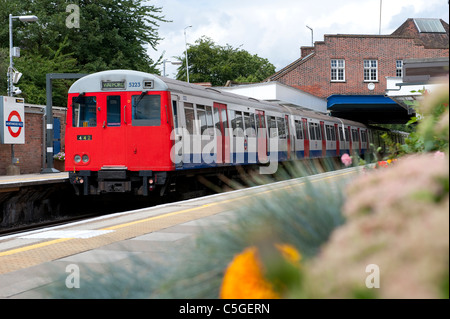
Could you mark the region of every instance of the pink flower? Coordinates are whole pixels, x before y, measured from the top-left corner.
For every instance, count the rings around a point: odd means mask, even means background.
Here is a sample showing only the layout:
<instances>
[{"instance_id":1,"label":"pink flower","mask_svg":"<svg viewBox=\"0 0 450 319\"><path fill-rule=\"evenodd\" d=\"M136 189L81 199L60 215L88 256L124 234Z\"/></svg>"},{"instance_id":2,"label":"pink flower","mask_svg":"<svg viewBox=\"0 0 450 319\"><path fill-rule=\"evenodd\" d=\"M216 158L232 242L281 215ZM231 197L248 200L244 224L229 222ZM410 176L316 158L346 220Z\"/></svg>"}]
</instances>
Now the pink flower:
<instances>
[{"instance_id":1,"label":"pink flower","mask_svg":"<svg viewBox=\"0 0 450 319\"><path fill-rule=\"evenodd\" d=\"M445 153L444 153L440 151L436 151L434 154L434 159L438 159L441 160L445 158Z\"/></svg>"},{"instance_id":2,"label":"pink flower","mask_svg":"<svg viewBox=\"0 0 450 319\"><path fill-rule=\"evenodd\" d=\"M352 163L352 158L346 153L344 154L343 154L341 158L341 162L347 167L351 165Z\"/></svg>"}]
</instances>

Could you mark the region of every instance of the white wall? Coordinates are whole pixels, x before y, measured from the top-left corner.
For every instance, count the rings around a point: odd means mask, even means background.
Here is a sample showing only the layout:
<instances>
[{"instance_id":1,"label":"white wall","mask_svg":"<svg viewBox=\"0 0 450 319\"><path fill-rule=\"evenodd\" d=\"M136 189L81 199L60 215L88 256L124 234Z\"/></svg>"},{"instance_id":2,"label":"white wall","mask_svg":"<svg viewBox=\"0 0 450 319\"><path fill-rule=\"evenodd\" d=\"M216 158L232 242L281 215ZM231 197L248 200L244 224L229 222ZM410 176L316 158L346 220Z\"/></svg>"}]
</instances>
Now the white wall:
<instances>
[{"instance_id":1,"label":"white wall","mask_svg":"<svg viewBox=\"0 0 450 319\"><path fill-rule=\"evenodd\" d=\"M291 104L310 109L316 111L326 113L327 109L327 101L295 88L276 82L264 82L266 83L249 84L230 87L220 87L218 89L245 96L261 100L276 102L282 104Z\"/></svg>"}]
</instances>

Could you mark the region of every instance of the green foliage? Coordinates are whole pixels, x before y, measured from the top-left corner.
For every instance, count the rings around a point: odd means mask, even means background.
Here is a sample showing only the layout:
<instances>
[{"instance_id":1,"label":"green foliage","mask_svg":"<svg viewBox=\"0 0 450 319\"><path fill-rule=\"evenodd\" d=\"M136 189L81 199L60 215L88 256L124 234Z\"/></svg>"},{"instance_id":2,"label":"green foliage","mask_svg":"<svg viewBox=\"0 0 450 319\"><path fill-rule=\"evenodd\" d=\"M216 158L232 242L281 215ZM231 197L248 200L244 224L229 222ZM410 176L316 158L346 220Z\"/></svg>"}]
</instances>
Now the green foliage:
<instances>
[{"instance_id":1,"label":"green foliage","mask_svg":"<svg viewBox=\"0 0 450 319\"><path fill-rule=\"evenodd\" d=\"M417 124L416 132L411 133L409 137L401 148L402 153L411 153L426 152L443 151L448 150L449 144L448 121L449 113L448 109L449 101L449 95L448 83L443 83L440 88L431 93L423 92L424 98L420 103L413 104L418 112L420 112L420 116L411 119L407 124Z\"/></svg>"},{"instance_id":2,"label":"green foliage","mask_svg":"<svg viewBox=\"0 0 450 319\"><path fill-rule=\"evenodd\" d=\"M224 86L228 80L239 82L260 82L275 72L275 67L267 60L256 55L252 55L248 52L238 48L234 48L230 45L222 46L215 44L213 40L205 36L195 41L196 45L191 45L188 49L189 75L190 82L211 82L213 86ZM186 57L185 54L181 57L177 57L182 64L178 69L177 79L186 81Z\"/></svg>"},{"instance_id":3,"label":"green foliage","mask_svg":"<svg viewBox=\"0 0 450 319\"><path fill-rule=\"evenodd\" d=\"M45 94L45 73L89 73L111 69L131 69L154 73L159 72L154 61L147 54L148 47L155 49L161 39L158 34L159 23L168 22L161 14L162 8L147 4L137 0L114 1L110 0L80 0L76 1L56 0L0 0L0 48L9 48L8 14L21 15L34 14L40 19L36 23L25 23L14 20L13 31L14 45L21 48L21 57L14 59L15 67L24 74L19 84L28 103L41 103ZM71 12L66 12L67 5L72 3L77 4L80 10L80 28L68 28L65 23ZM64 93L71 82L57 84L55 80L54 103L62 106L66 104ZM0 50L0 69L2 73L0 85L1 93L6 95L6 85L4 77L9 61Z\"/></svg>"}]
</instances>

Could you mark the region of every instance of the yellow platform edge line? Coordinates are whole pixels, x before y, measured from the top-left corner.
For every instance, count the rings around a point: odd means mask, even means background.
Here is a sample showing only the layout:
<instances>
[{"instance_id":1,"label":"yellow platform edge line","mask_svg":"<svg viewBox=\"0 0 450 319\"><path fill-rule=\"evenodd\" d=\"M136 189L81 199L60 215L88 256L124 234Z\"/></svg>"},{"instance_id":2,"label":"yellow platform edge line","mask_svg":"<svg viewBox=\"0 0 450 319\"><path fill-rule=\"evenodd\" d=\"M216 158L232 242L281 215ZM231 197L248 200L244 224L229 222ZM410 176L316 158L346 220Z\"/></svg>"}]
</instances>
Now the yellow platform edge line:
<instances>
[{"instance_id":1,"label":"yellow platform edge line","mask_svg":"<svg viewBox=\"0 0 450 319\"><path fill-rule=\"evenodd\" d=\"M28 251L34 249L43 247L47 246L66 241L70 240L75 238L59 238L61 239L57 239L40 243L23 247L15 249L2 252L0 252L0 257L6 256L22 252Z\"/></svg>"},{"instance_id":2,"label":"yellow platform edge line","mask_svg":"<svg viewBox=\"0 0 450 319\"><path fill-rule=\"evenodd\" d=\"M276 190L280 190L294 187L302 185L307 182L303 182L293 185L289 185L279 188L270 189L256 194L245 195L237 198L229 199L224 200L213 203L205 204L204 205L170 213L165 214L135 221L100 229L101 230L115 230L126 227L150 221L168 217L189 212L200 209L206 208L211 206L220 205L240 198L241 199L249 197L253 195L264 194ZM47 246L70 240L75 238L62 238L53 240L24 247L6 251L0 253L0 257L6 256L30 250ZM356 172L348 172L340 174L326 177L310 181L312 183L351 174Z\"/></svg>"},{"instance_id":3,"label":"yellow platform edge line","mask_svg":"<svg viewBox=\"0 0 450 319\"><path fill-rule=\"evenodd\" d=\"M163 214L161 215L135 221L117 225L105 228L99 229L102 230L115 230L126 227L146 222L172 216L185 213L199 209L204 208L205 208L210 205L209 204L187 209L170 213Z\"/></svg>"}]
</instances>

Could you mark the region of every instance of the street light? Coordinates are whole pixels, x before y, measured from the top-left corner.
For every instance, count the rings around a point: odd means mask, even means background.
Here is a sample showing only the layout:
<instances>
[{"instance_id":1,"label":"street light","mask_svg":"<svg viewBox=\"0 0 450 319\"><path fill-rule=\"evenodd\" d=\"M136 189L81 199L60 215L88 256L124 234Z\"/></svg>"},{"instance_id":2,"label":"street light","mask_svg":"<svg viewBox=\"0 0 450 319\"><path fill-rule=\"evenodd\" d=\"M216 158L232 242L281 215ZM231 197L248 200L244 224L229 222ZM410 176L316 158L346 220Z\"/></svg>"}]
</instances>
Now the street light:
<instances>
[{"instance_id":1,"label":"street light","mask_svg":"<svg viewBox=\"0 0 450 319\"><path fill-rule=\"evenodd\" d=\"M23 22L34 22L38 20L38 17L33 15L19 16L14 16L11 14L9 14L9 48L10 62L9 67L7 72L8 86L7 94L12 97L15 93L17 95L23 93L19 88L14 86L19 80L22 74L14 68L13 57L20 57L20 48L13 48L13 35L12 33L13 19L18 19ZM12 167L15 168L16 173L19 172L16 168L15 164L16 160L15 159L14 144L11 144L11 151Z\"/></svg>"},{"instance_id":2,"label":"street light","mask_svg":"<svg viewBox=\"0 0 450 319\"><path fill-rule=\"evenodd\" d=\"M180 65L183 63L179 61L169 61L168 59L164 59L163 62L163 77L166 77L166 64L164 63L168 62L172 64L173 65Z\"/></svg>"},{"instance_id":3,"label":"street light","mask_svg":"<svg viewBox=\"0 0 450 319\"><path fill-rule=\"evenodd\" d=\"M22 74L14 69L13 57L20 57L20 48L13 48L13 38L12 31L13 19L18 19L23 22L34 22L38 20L38 17L33 15L19 16L14 16L11 14L9 14L9 42L10 62L7 75L8 79L8 96L12 96L15 94L20 94L21 92L19 88L16 88L12 85L17 82L20 78Z\"/></svg>"},{"instance_id":4,"label":"street light","mask_svg":"<svg viewBox=\"0 0 450 319\"><path fill-rule=\"evenodd\" d=\"M184 28L185 44L186 63L187 77L187 81L189 84L189 69L188 60L187 45L186 34L186 30L187 28L191 28L192 26L193 25L189 26L188 26Z\"/></svg>"}]
</instances>

